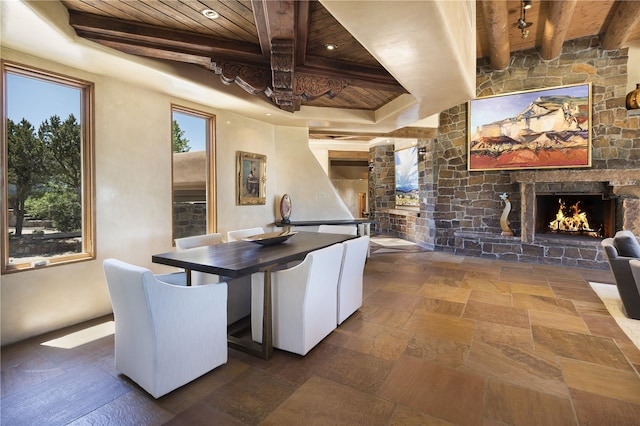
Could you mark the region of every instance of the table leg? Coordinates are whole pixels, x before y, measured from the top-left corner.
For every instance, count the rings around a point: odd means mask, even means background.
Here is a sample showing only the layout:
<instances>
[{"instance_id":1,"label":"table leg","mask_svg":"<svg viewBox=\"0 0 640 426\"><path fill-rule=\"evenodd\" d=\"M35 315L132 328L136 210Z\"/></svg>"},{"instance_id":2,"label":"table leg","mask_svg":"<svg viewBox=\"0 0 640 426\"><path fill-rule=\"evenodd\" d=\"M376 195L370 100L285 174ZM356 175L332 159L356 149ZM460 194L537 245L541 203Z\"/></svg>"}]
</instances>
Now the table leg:
<instances>
[{"instance_id":1,"label":"table leg","mask_svg":"<svg viewBox=\"0 0 640 426\"><path fill-rule=\"evenodd\" d=\"M272 268L271 267L264 269L264 285L263 308L262 340L261 350L263 359L267 360L271 358L273 352L272 329L273 324L272 313L272 302L271 279L271 274Z\"/></svg>"},{"instance_id":2,"label":"table leg","mask_svg":"<svg viewBox=\"0 0 640 426\"><path fill-rule=\"evenodd\" d=\"M186 278L186 286L191 286L192 284L192 275L191 273L192 271L188 269L185 270Z\"/></svg>"}]
</instances>

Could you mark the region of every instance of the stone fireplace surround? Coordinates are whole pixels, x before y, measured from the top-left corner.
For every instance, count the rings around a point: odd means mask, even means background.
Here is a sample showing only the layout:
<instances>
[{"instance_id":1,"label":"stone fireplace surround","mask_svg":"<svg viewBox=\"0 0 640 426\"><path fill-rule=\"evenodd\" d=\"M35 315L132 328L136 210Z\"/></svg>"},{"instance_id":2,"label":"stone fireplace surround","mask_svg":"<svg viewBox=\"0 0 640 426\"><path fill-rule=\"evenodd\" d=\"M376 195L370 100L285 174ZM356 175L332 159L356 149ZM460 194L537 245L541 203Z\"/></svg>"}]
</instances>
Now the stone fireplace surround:
<instances>
[{"instance_id":1,"label":"stone fireplace surround","mask_svg":"<svg viewBox=\"0 0 640 426\"><path fill-rule=\"evenodd\" d=\"M640 236L640 169L611 169L605 170L591 169L589 170L548 170L516 172L510 174L511 183L520 186L519 203L519 222L520 228L515 236L503 236L493 232L455 231L455 254L545 264L555 264L595 269L609 269L608 264L603 254L599 239L589 238L583 239L571 237L535 235L535 209L537 188L544 188L545 193L551 187L565 187L586 186L590 183L603 184L611 189L612 194L617 200L616 229L627 229Z\"/></svg>"},{"instance_id":2,"label":"stone fireplace surround","mask_svg":"<svg viewBox=\"0 0 640 426\"><path fill-rule=\"evenodd\" d=\"M511 182L520 184L521 205L520 212L521 242L533 242L535 238L535 211L536 189L540 184L551 183L600 182L611 188L612 193L619 198L617 220L616 228L631 230L635 235L640 235L640 224L638 220L640 216L639 206L640 196L640 170L626 169L610 169L606 170L555 170L551 171L517 172L511 174Z\"/></svg>"}]
</instances>

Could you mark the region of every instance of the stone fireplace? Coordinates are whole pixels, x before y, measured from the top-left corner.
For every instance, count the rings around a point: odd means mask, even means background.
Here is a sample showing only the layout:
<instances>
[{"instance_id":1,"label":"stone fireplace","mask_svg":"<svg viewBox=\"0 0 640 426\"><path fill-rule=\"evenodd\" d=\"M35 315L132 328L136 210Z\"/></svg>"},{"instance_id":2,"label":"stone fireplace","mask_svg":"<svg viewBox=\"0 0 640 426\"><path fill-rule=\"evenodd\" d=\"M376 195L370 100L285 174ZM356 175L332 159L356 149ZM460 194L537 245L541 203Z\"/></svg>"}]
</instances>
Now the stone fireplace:
<instances>
[{"instance_id":1,"label":"stone fireplace","mask_svg":"<svg viewBox=\"0 0 640 426\"><path fill-rule=\"evenodd\" d=\"M628 229L640 235L640 229L636 229L637 219L640 215L640 169L619 169L591 170L561 170L520 172L512 173L511 182L520 184L521 202L521 241L526 242L533 242L542 235L548 237L553 235L566 237L577 236L587 236L600 239L612 236L616 229ZM572 206L579 202L581 210L589 210L587 218L595 231L602 231L601 235L594 235L587 232L552 232L547 226L554 220L559 208L559 202L552 201L565 198L565 212L570 212Z\"/></svg>"}]
</instances>

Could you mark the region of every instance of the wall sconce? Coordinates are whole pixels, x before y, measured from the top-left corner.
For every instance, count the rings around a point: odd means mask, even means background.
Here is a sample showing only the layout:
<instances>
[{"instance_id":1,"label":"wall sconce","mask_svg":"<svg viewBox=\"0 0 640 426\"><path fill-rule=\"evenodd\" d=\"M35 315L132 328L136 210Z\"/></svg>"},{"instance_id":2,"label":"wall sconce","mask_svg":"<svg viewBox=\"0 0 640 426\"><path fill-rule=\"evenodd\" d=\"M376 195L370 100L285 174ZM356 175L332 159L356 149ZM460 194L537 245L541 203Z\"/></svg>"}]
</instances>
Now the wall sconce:
<instances>
[{"instance_id":1,"label":"wall sconce","mask_svg":"<svg viewBox=\"0 0 640 426\"><path fill-rule=\"evenodd\" d=\"M424 161L427 151L425 147L420 147L418 150L418 160L420 161Z\"/></svg>"},{"instance_id":2,"label":"wall sconce","mask_svg":"<svg viewBox=\"0 0 640 426\"><path fill-rule=\"evenodd\" d=\"M531 8L532 4L531 0L523 0L521 4L521 13L520 17L517 21L516 25L521 31L521 37L525 40L528 36L530 31L529 28L534 23L526 21L526 10Z\"/></svg>"},{"instance_id":3,"label":"wall sconce","mask_svg":"<svg viewBox=\"0 0 640 426\"><path fill-rule=\"evenodd\" d=\"M372 172L373 171L375 167L375 163L374 162L370 162L368 168L369 166L369 172Z\"/></svg>"}]
</instances>

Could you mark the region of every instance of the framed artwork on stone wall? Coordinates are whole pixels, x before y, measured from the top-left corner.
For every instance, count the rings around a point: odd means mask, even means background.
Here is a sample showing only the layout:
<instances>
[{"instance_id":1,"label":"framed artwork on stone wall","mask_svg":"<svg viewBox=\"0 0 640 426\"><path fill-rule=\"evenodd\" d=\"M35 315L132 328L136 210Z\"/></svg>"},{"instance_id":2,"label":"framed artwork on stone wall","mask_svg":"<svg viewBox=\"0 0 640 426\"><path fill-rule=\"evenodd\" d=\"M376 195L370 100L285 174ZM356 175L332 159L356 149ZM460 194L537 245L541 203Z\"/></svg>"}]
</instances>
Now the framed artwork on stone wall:
<instances>
[{"instance_id":1,"label":"framed artwork on stone wall","mask_svg":"<svg viewBox=\"0 0 640 426\"><path fill-rule=\"evenodd\" d=\"M266 202L265 188L266 178L266 156L263 155L237 151L237 190L237 205L264 205Z\"/></svg>"},{"instance_id":2,"label":"framed artwork on stone wall","mask_svg":"<svg viewBox=\"0 0 640 426\"><path fill-rule=\"evenodd\" d=\"M418 168L418 159L417 146L415 145L409 147L400 149L395 151L395 201L396 207L419 207L419 191Z\"/></svg>"},{"instance_id":3,"label":"framed artwork on stone wall","mask_svg":"<svg viewBox=\"0 0 640 426\"><path fill-rule=\"evenodd\" d=\"M474 99L468 102L468 148L467 163L469 171L524 169L591 167L592 105L591 83L587 83L504 94Z\"/></svg>"}]
</instances>

